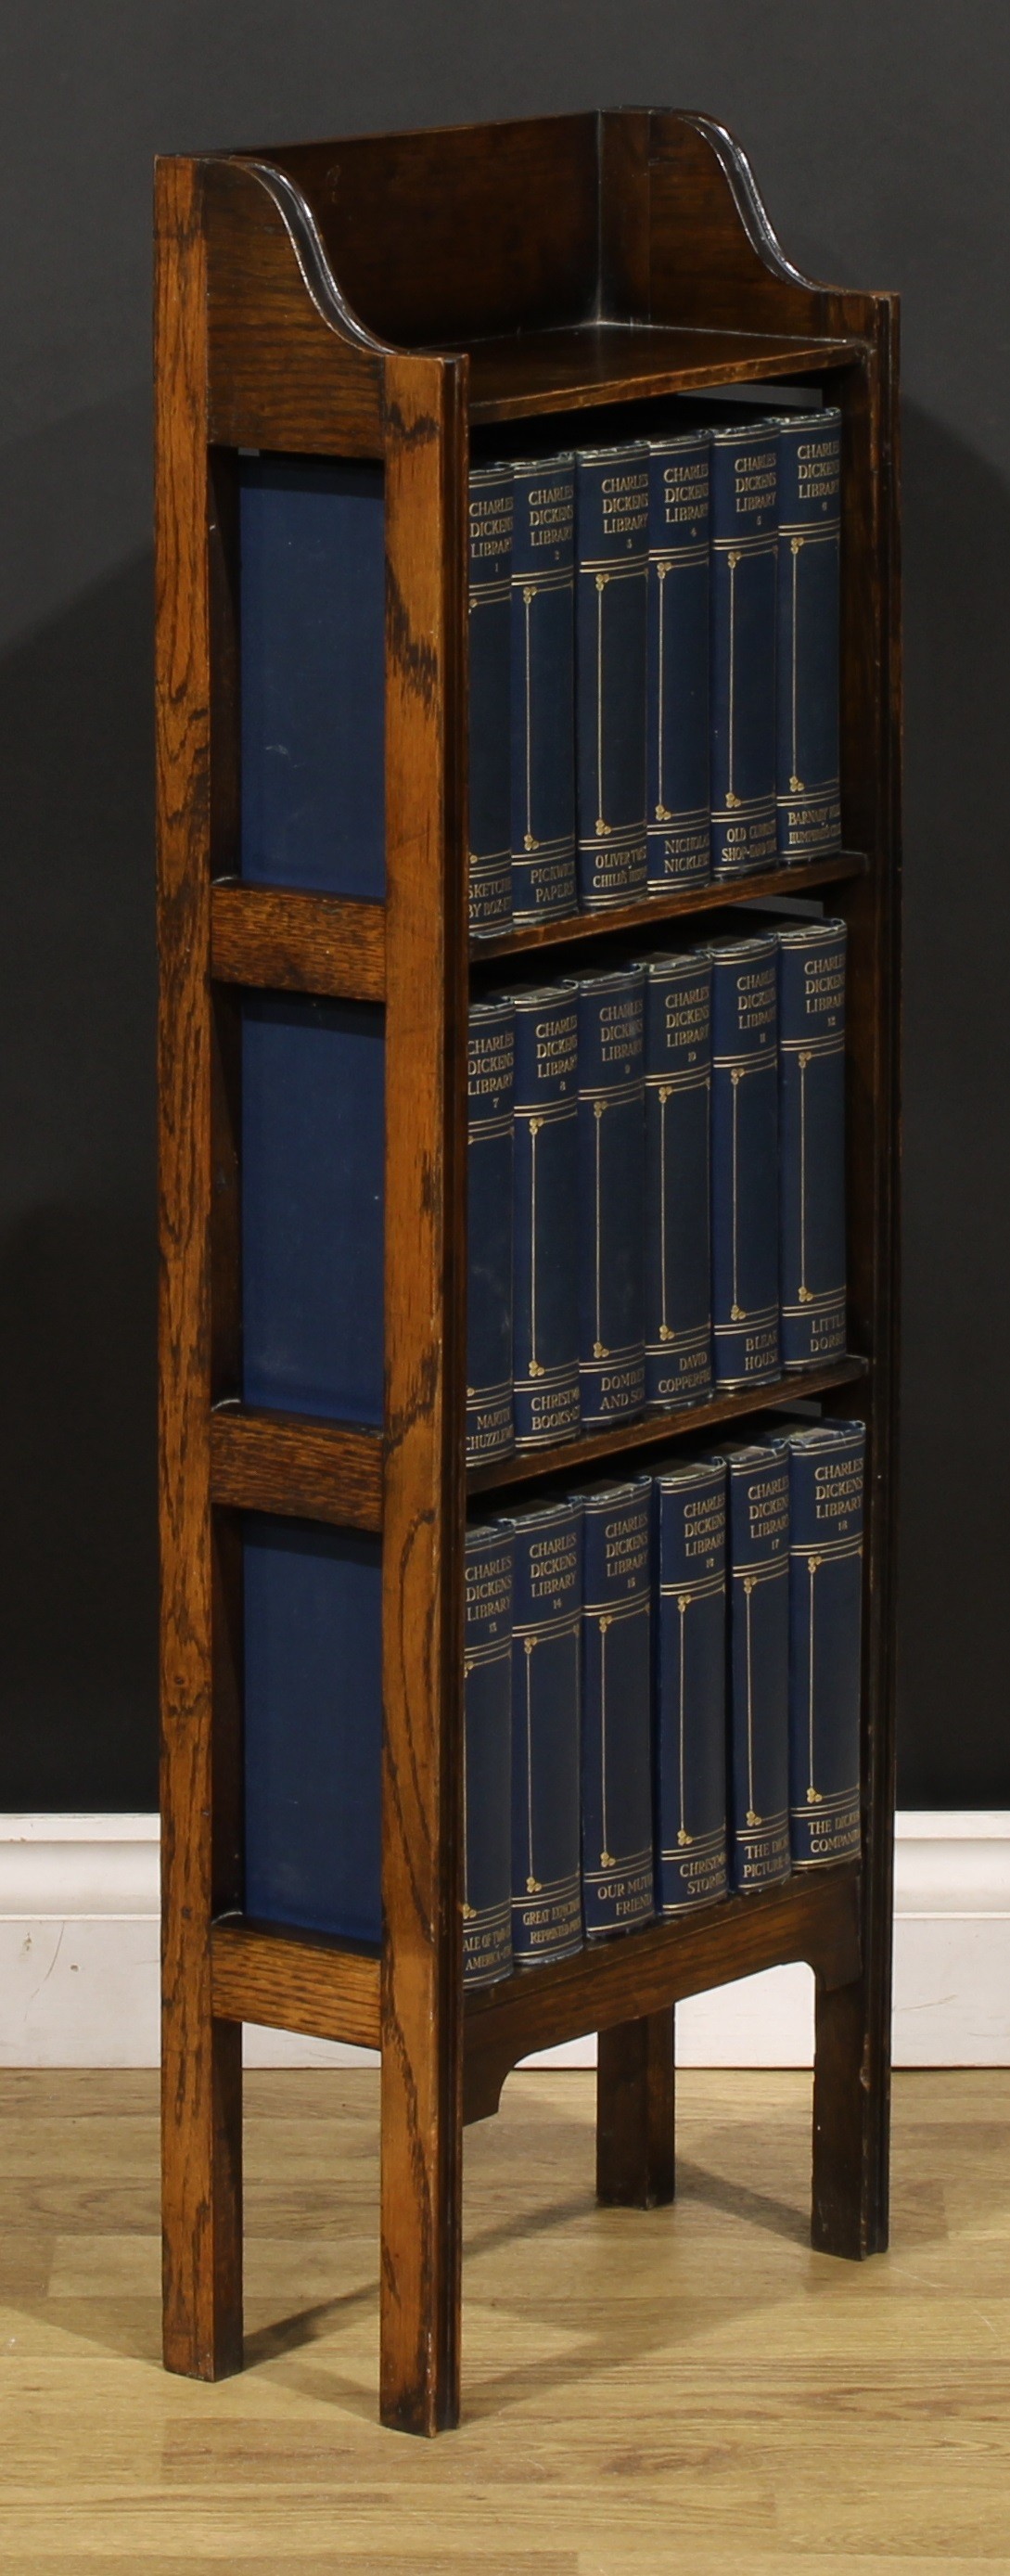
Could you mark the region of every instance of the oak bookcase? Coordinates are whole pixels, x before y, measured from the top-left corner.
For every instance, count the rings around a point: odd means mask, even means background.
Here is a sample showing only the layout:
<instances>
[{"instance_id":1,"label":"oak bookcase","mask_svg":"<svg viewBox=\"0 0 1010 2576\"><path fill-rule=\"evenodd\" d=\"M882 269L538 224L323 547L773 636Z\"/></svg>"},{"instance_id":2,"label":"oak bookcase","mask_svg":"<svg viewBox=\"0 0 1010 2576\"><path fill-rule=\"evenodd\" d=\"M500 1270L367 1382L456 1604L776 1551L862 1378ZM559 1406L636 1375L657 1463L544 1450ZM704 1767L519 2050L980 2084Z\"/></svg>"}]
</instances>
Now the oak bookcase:
<instances>
[{"instance_id":1,"label":"oak bookcase","mask_svg":"<svg viewBox=\"0 0 1010 2576\"><path fill-rule=\"evenodd\" d=\"M386 2424L430 2434L458 2418L462 2128L495 2109L506 2073L531 2049L599 2032L597 2194L606 2203L668 2202L674 2189L675 2000L784 1961L807 1961L816 1973L812 2242L854 2259L887 2240L895 1454L899 678L895 298L818 286L776 243L744 154L703 116L636 109L207 157L157 166L162 1692L164 1745L164 2355L169 2368L212 2379L242 2364L241 2026L244 2021L376 2046L381 2050L381 2413ZM702 937L721 905L766 896L828 896L849 925L849 1335L854 1357L791 1381L479 1469L469 1486L499 1503L550 1475L705 1434L801 1391L869 1426L862 1862L798 1876L465 1997L460 1973L466 1066L467 471L470 426L771 380L820 389L843 409L842 856L481 944L498 976L535 946L557 971L633 924L644 945L685 918ZM381 905L245 885L237 877L236 450L251 447L382 461L386 533L387 898ZM382 1433L243 1408L240 1402L238 1011L242 986L381 1002L386 1026L385 1418ZM300 1515L382 1535L384 1936L380 1955L244 1919L241 1827L241 1513Z\"/></svg>"}]
</instances>

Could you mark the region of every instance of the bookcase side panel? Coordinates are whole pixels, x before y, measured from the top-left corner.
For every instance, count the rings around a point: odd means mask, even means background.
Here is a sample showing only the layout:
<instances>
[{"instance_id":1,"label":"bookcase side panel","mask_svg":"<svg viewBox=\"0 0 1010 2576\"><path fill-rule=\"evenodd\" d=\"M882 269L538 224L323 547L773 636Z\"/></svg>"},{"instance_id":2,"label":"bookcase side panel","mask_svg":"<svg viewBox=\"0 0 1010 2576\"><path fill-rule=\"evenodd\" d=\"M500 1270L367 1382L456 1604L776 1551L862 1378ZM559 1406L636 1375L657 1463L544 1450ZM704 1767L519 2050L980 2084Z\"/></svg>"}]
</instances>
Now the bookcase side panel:
<instances>
[{"instance_id":1,"label":"bookcase side panel","mask_svg":"<svg viewBox=\"0 0 1010 2576\"><path fill-rule=\"evenodd\" d=\"M461 1855L464 1211L466 988L464 841L466 462L463 368L405 358L386 365L387 649L386 1383L383 1542L383 1830L381 2407L386 2423L428 2435L456 2421L459 2401L462 1981L460 1895Z\"/></svg>"},{"instance_id":2,"label":"bookcase side panel","mask_svg":"<svg viewBox=\"0 0 1010 2576\"><path fill-rule=\"evenodd\" d=\"M210 1922L216 1906L232 1901L233 1846L224 1782L213 1743L214 1569L210 1505L211 1248L210 1243L212 1039L208 971L210 876L210 615L208 553L210 506L206 437L206 258L198 174L192 162L159 164L157 208L157 747L160 992L160 1509L162 1566L164 2350L167 2367L211 2379L239 2367L241 2359L241 2034L238 2026L213 2020L210 1972Z\"/></svg>"}]
</instances>

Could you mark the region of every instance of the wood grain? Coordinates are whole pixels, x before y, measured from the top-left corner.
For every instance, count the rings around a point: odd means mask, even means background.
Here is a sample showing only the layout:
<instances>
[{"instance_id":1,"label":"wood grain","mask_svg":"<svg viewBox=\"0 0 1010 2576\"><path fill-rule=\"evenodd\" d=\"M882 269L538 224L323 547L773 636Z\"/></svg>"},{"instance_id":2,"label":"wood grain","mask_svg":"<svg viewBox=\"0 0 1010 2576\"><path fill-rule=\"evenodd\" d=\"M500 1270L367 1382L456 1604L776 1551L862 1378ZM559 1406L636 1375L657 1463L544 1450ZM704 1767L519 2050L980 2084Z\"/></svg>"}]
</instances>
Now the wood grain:
<instances>
[{"instance_id":1,"label":"wood grain","mask_svg":"<svg viewBox=\"0 0 1010 2576\"><path fill-rule=\"evenodd\" d=\"M521 927L499 937L475 940L472 944L472 964L493 960L505 961L528 950L580 945L586 940L611 938L617 933L632 932L645 937L659 922L703 915L722 908L784 895L799 899L867 873L868 860L857 852L847 851L833 858L758 872L744 879L654 895L645 900L598 915L570 917Z\"/></svg>"},{"instance_id":2,"label":"wood grain","mask_svg":"<svg viewBox=\"0 0 1010 2576\"><path fill-rule=\"evenodd\" d=\"M277 170L264 170L235 159L214 158L198 164L207 213L208 437L227 449L245 446L368 458L382 455L380 352L347 309L318 247L312 216Z\"/></svg>"},{"instance_id":3,"label":"wood grain","mask_svg":"<svg viewBox=\"0 0 1010 2576\"><path fill-rule=\"evenodd\" d=\"M668 2006L657 2013L601 2030L598 2041L596 2191L600 2204L648 2209L669 2204L675 2192L674 2113L674 2007Z\"/></svg>"},{"instance_id":4,"label":"wood grain","mask_svg":"<svg viewBox=\"0 0 1010 2576\"><path fill-rule=\"evenodd\" d=\"M591 2032L663 2013L671 2003L767 1968L800 1959L812 1966L827 1992L853 1983L860 1967L859 1869L847 1866L795 1875L778 1888L723 1900L717 1905L591 1946L565 1961L522 1973L465 1997L466 2117L482 2117L494 2106L505 2074L524 2056Z\"/></svg>"},{"instance_id":5,"label":"wood grain","mask_svg":"<svg viewBox=\"0 0 1010 2576\"><path fill-rule=\"evenodd\" d=\"M211 2378L235 2369L241 2362L241 2034L213 2018L208 1933L213 1912L236 1901L234 1798L214 1799L233 1772L213 1759L214 1578L210 1502L210 1185L211 1023L205 963L209 938L210 804L208 525L210 511L204 407L206 274L198 180L191 164L161 162L157 179L157 700L159 953L160 1463L163 1864L163 2110L164 2354L168 2368Z\"/></svg>"},{"instance_id":6,"label":"wood grain","mask_svg":"<svg viewBox=\"0 0 1010 2576\"><path fill-rule=\"evenodd\" d=\"M380 2043L380 1963L377 1955L238 1921L223 1920L214 1924L211 1941L211 1967L214 2010L223 2020L263 2025L375 2048Z\"/></svg>"},{"instance_id":7,"label":"wood grain","mask_svg":"<svg viewBox=\"0 0 1010 2576\"><path fill-rule=\"evenodd\" d=\"M213 1499L218 1506L278 1513L376 1532L383 1527L383 1444L381 1432L266 1411L258 1412L230 1406L215 1411L211 1424L211 1467Z\"/></svg>"},{"instance_id":8,"label":"wood grain","mask_svg":"<svg viewBox=\"0 0 1010 2576\"><path fill-rule=\"evenodd\" d=\"M216 978L241 985L308 992L331 997L381 1002L385 999L385 915L381 904L256 886L216 884L211 897L211 970Z\"/></svg>"},{"instance_id":9,"label":"wood grain","mask_svg":"<svg viewBox=\"0 0 1010 2576\"><path fill-rule=\"evenodd\" d=\"M773 381L827 371L851 361L852 342L827 338L793 338L738 330L676 329L643 323L590 322L568 330L523 333L501 341L474 339L468 344L471 364L470 418L476 426L606 403L627 402L763 379Z\"/></svg>"},{"instance_id":10,"label":"wood grain","mask_svg":"<svg viewBox=\"0 0 1010 2576\"><path fill-rule=\"evenodd\" d=\"M385 1460L383 1535L383 1848L381 2408L384 2422L428 2435L458 2418L461 2227L461 1911L466 1022L465 729L466 508L465 369L434 360L404 359L387 365L387 880Z\"/></svg>"},{"instance_id":11,"label":"wood grain","mask_svg":"<svg viewBox=\"0 0 1010 2576\"><path fill-rule=\"evenodd\" d=\"M468 1491L504 1493L511 1487L554 1477L568 1478L611 1457L642 1449L646 1466L651 1453L663 1445L714 1431L733 1421L745 1422L754 1413L782 1407L801 1399L858 1386L867 1376L867 1361L857 1354L823 1368L800 1371L767 1384L720 1395L703 1404L646 1415L632 1422L586 1435L546 1451L521 1453L468 1470Z\"/></svg>"}]
</instances>

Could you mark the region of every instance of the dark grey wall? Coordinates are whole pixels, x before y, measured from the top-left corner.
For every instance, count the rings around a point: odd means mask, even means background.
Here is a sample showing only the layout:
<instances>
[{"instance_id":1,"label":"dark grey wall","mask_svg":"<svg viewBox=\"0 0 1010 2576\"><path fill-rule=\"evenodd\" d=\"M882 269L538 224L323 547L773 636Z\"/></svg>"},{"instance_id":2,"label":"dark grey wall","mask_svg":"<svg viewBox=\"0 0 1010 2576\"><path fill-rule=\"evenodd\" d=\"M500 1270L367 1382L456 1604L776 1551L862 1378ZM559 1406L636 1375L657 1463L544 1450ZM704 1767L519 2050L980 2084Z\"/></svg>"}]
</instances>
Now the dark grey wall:
<instances>
[{"instance_id":1,"label":"dark grey wall","mask_svg":"<svg viewBox=\"0 0 1010 2576\"><path fill-rule=\"evenodd\" d=\"M902 1663L903 1801L1009 1805L1007 1519L1008 1029L1008 685L1010 348L1004 323L1010 203L1010 22L986 0L703 0L350 0L40 0L9 17L3 38L0 169L6 250L0 277L0 843L2 847L0 1485L0 1807L144 1807L155 1800L153 1360L153 1030L148 346L151 155L330 132L648 101L707 109L740 134L787 250L821 277L900 288L905 298L907 638L907 1186Z\"/></svg>"}]
</instances>

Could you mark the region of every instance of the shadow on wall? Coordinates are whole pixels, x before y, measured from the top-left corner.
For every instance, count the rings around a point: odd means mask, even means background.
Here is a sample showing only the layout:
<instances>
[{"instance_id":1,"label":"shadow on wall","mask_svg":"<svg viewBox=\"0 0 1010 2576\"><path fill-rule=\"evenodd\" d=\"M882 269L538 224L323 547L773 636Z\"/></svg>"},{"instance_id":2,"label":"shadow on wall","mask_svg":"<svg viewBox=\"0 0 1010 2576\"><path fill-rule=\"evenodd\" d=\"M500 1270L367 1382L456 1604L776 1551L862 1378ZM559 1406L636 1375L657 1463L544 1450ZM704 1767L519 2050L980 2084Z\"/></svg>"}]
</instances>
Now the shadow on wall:
<instances>
[{"instance_id":1,"label":"shadow on wall","mask_svg":"<svg viewBox=\"0 0 1010 2576\"><path fill-rule=\"evenodd\" d=\"M0 1493L4 1542L0 1551L0 1808L150 1808L156 1801L154 1001L150 559L134 559L0 662L0 776L4 782L3 1107L0 1128Z\"/></svg>"},{"instance_id":2,"label":"shadow on wall","mask_svg":"<svg viewBox=\"0 0 1010 2576\"><path fill-rule=\"evenodd\" d=\"M1006 1365L1010 1226L1010 488L989 464L915 406L906 407L904 432L906 705L905 1180L903 1441L900 1570L900 1797L907 1806L1010 1807L1010 1762L1005 1711L1010 1642L1010 1595L1005 1562L1010 1513L1010 1373Z\"/></svg>"}]
</instances>

